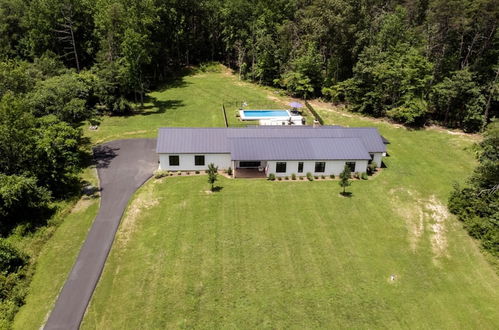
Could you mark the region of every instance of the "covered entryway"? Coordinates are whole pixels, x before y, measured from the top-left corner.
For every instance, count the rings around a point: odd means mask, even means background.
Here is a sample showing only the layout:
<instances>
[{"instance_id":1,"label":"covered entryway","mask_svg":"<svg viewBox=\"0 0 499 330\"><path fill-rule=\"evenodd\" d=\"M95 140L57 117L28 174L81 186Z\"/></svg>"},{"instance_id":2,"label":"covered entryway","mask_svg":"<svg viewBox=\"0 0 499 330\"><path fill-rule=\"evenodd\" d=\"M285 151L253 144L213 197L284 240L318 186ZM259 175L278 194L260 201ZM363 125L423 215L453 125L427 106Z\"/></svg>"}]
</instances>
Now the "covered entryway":
<instances>
[{"instance_id":1,"label":"covered entryway","mask_svg":"<svg viewBox=\"0 0 499 330\"><path fill-rule=\"evenodd\" d=\"M267 167L267 161L247 160L243 161L235 161L234 168L235 166L234 176L237 178L265 178L267 170L266 165Z\"/></svg>"}]
</instances>

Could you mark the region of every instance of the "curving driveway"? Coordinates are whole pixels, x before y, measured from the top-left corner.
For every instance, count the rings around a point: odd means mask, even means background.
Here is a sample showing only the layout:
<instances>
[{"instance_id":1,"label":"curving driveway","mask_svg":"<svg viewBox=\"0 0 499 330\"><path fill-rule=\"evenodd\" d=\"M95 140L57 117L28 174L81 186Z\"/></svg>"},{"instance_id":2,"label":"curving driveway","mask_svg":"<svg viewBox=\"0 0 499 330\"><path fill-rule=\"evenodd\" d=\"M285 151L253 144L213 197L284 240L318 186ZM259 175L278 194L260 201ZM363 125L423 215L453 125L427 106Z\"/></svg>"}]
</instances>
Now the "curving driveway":
<instances>
[{"instance_id":1,"label":"curving driveway","mask_svg":"<svg viewBox=\"0 0 499 330\"><path fill-rule=\"evenodd\" d=\"M155 151L156 145L156 139L128 139L109 142L94 148L94 156L96 160L101 190L101 201L99 213L95 219L66 282L49 317L43 329L78 329L88 304L101 274L121 219L123 213L132 194L150 177L158 165L158 158Z\"/></svg>"}]
</instances>

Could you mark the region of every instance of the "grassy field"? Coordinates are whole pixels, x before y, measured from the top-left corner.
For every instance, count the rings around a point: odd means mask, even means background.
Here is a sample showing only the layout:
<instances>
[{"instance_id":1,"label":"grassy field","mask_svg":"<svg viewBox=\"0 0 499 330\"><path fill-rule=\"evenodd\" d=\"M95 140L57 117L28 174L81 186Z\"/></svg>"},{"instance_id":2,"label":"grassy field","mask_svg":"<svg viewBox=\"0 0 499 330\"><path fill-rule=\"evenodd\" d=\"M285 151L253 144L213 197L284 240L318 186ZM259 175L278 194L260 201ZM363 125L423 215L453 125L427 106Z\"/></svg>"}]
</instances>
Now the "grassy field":
<instances>
[{"instance_id":1,"label":"grassy field","mask_svg":"<svg viewBox=\"0 0 499 330\"><path fill-rule=\"evenodd\" d=\"M29 288L29 293L26 298L26 303L17 314L14 321L13 328L22 330L31 329L39 329L44 323L65 281L67 276L86 237L88 231L98 211L99 199L84 197L78 201L50 239L43 247L37 258L36 270ZM97 177L95 168L88 168L82 176L83 179L89 181L92 185L97 186Z\"/></svg>"},{"instance_id":2,"label":"grassy field","mask_svg":"<svg viewBox=\"0 0 499 330\"><path fill-rule=\"evenodd\" d=\"M486 260L455 218L447 213L445 204L453 182L463 180L474 167L470 137L434 130L411 130L324 108L319 110L329 124L375 126L391 141L385 170L370 181L356 181L350 189L354 194L350 199L340 196L338 182L269 182L262 180L221 180L222 191L212 194L207 194L208 185L204 176L152 180L139 191L129 206L104 271L83 323L83 329L185 328L301 328L305 327L476 328L498 329L499 325L499 279L494 269ZM217 74L200 77L199 84L221 80L239 90L233 79ZM196 76L186 78L193 83L182 87L186 95L197 89ZM263 96L267 91L253 87L248 90ZM198 122L197 117L191 125L205 126L216 122ZM185 117L179 110L178 119Z\"/></svg>"},{"instance_id":3,"label":"grassy field","mask_svg":"<svg viewBox=\"0 0 499 330\"><path fill-rule=\"evenodd\" d=\"M236 107L235 102L248 101L250 106L254 106L259 108L276 107L276 103L268 97L268 91L245 82L241 82L224 68L220 67L220 72L193 73L180 77L173 82L156 91L149 94L149 102L145 104L144 112L131 116L122 116L104 117L99 129L95 131L85 131L94 143L125 138L156 137L158 128L164 126L186 126L203 127L224 126L224 121L222 109L222 104L227 104L226 112L230 126L243 126L248 124L240 121L235 117Z\"/></svg>"},{"instance_id":4,"label":"grassy field","mask_svg":"<svg viewBox=\"0 0 499 330\"><path fill-rule=\"evenodd\" d=\"M318 110L328 123L355 126L375 126L391 141L386 169L369 181L356 181L350 189L354 193L352 198L340 197L338 182L268 182L264 180L221 180L222 191L214 194L207 194L208 185L204 176L152 180L139 190L127 210L105 269L84 320L82 328L115 329L182 327L208 328L399 327L422 328L499 328L499 278L458 222L446 212L445 205L453 181L463 181L474 166L470 137L436 130L411 130L320 106ZM190 74L151 95L152 102L142 114L128 117L105 117L98 131L86 131L95 143L121 138L154 137L159 126L223 126L221 100L259 100L259 105L282 101L270 90L242 82L224 72ZM52 306L97 210L97 203L77 211L60 228L42 254L26 305L16 317L15 329L38 329ZM240 125L235 117L228 115L232 125Z\"/></svg>"}]
</instances>

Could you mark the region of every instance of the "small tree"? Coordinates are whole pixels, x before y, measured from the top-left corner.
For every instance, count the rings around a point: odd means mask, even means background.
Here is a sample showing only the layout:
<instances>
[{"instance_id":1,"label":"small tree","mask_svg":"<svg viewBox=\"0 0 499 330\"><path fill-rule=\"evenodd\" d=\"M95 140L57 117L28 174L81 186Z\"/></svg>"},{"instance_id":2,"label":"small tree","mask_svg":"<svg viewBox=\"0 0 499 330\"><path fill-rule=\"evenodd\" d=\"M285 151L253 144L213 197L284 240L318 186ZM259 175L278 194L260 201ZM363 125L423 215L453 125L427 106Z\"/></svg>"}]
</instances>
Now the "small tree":
<instances>
[{"instance_id":1,"label":"small tree","mask_svg":"<svg viewBox=\"0 0 499 330\"><path fill-rule=\"evenodd\" d=\"M214 191L214 183L217 181L218 167L217 167L212 163L211 162L208 166L208 172L207 170L208 177L208 181L211 185L211 191Z\"/></svg>"},{"instance_id":2,"label":"small tree","mask_svg":"<svg viewBox=\"0 0 499 330\"><path fill-rule=\"evenodd\" d=\"M344 188L342 193L344 196L346 192L345 191L346 187L350 186L351 171L349 166L347 165L345 165L344 170L340 173L339 177L340 177L339 185Z\"/></svg>"}]
</instances>

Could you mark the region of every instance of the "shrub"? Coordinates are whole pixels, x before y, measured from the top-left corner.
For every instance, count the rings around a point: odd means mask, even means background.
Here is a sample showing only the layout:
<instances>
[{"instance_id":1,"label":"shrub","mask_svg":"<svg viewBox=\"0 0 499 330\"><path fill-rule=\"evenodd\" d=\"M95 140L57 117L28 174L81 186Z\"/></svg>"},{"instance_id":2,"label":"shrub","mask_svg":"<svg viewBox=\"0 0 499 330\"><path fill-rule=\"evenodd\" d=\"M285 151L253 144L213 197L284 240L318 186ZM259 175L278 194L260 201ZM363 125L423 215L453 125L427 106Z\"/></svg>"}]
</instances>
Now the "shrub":
<instances>
[{"instance_id":1,"label":"shrub","mask_svg":"<svg viewBox=\"0 0 499 330\"><path fill-rule=\"evenodd\" d=\"M314 179L317 180L319 179L319 176L314 176Z\"/></svg>"},{"instance_id":2,"label":"shrub","mask_svg":"<svg viewBox=\"0 0 499 330\"><path fill-rule=\"evenodd\" d=\"M25 265L27 261L27 256L25 255L2 239L0 239L0 269L8 273L17 271L21 267Z\"/></svg>"},{"instance_id":3,"label":"shrub","mask_svg":"<svg viewBox=\"0 0 499 330\"><path fill-rule=\"evenodd\" d=\"M361 178L364 180L367 180L368 178L368 176L366 172L362 172L361 174Z\"/></svg>"},{"instance_id":4,"label":"shrub","mask_svg":"<svg viewBox=\"0 0 499 330\"><path fill-rule=\"evenodd\" d=\"M331 174L330 177L331 179L335 179L335 175L333 174Z\"/></svg>"},{"instance_id":5,"label":"shrub","mask_svg":"<svg viewBox=\"0 0 499 330\"><path fill-rule=\"evenodd\" d=\"M183 173L181 171L177 171L177 175L181 175Z\"/></svg>"},{"instance_id":6,"label":"shrub","mask_svg":"<svg viewBox=\"0 0 499 330\"><path fill-rule=\"evenodd\" d=\"M169 172L164 170L158 170L154 172L154 177L155 179L159 179L165 177L169 175Z\"/></svg>"},{"instance_id":7,"label":"shrub","mask_svg":"<svg viewBox=\"0 0 499 330\"><path fill-rule=\"evenodd\" d=\"M276 179L275 174L274 173L270 173L268 176L268 180L273 181Z\"/></svg>"},{"instance_id":8,"label":"shrub","mask_svg":"<svg viewBox=\"0 0 499 330\"><path fill-rule=\"evenodd\" d=\"M227 171L227 174L230 176L232 176L233 172L232 168L230 166Z\"/></svg>"},{"instance_id":9,"label":"shrub","mask_svg":"<svg viewBox=\"0 0 499 330\"><path fill-rule=\"evenodd\" d=\"M368 165L367 172L370 175L374 174L377 170L377 166L378 166L376 162L372 161L374 162L372 162Z\"/></svg>"},{"instance_id":10,"label":"shrub","mask_svg":"<svg viewBox=\"0 0 499 330\"><path fill-rule=\"evenodd\" d=\"M304 177L302 176L299 177L300 180L304 180Z\"/></svg>"},{"instance_id":11,"label":"shrub","mask_svg":"<svg viewBox=\"0 0 499 330\"><path fill-rule=\"evenodd\" d=\"M286 175L285 180L289 180L289 177L287 176Z\"/></svg>"},{"instance_id":12,"label":"shrub","mask_svg":"<svg viewBox=\"0 0 499 330\"><path fill-rule=\"evenodd\" d=\"M282 177L278 177L278 180L281 181L282 179Z\"/></svg>"},{"instance_id":13,"label":"shrub","mask_svg":"<svg viewBox=\"0 0 499 330\"><path fill-rule=\"evenodd\" d=\"M306 176L309 181L313 181L313 175L309 172L307 172Z\"/></svg>"},{"instance_id":14,"label":"shrub","mask_svg":"<svg viewBox=\"0 0 499 330\"><path fill-rule=\"evenodd\" d=\"M359 172L355 172L353 176L355 179L360 179L360 175Z\"/></svg>"},{"instance_id":15,"label":"shrub","mask_svg":"<svg viewBox=\"0 0 499 330\"><path fill-rule=\"evenodd\" d=\"M200 174L200 171L195 171L195 174Z\"/></svg>"},{"instance_id":16,"label":"shrub","mask_svg":"<svg viewBox=\"0 0 499 330\"><path fill-rule=\"evenodd\" d=\"M186 175L190 175L190 174L189 170L187 173L186 171Z\"/></svg>"},{"instance_id":17,"label":"shrub","mask_svg":"<svg viewBox=\"0 0 499 330\"><path fill-rule=\"evenodd\" d=\"M321 179L325 179L326 177L323 175L321 175Z\"/></svg>"},{"instance_id":18,"label":"shrub","mask_svg":"<svg viewBox=\"0 0 499 330\"><path fill-rule=\"evenodd\" d=\"M296 180L296 174L292 173L291 175L291 179L294 180Z\"/></svg>"}]
</instances>

